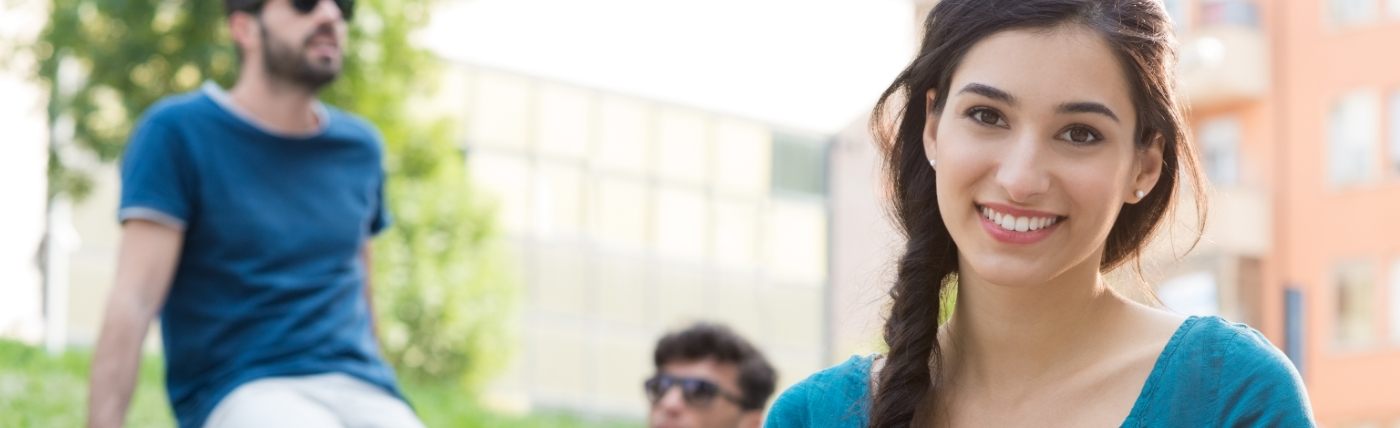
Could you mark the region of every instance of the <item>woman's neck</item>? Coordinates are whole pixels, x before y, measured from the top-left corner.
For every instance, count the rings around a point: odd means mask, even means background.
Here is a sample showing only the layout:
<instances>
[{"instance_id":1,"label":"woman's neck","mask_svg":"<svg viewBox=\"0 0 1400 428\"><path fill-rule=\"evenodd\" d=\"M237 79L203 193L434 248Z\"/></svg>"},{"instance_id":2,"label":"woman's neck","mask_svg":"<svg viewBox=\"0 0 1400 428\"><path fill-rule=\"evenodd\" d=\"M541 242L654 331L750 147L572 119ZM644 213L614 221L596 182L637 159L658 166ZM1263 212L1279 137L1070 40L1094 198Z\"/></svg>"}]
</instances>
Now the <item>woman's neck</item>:
<instances>
[{"instance_id":1,"label":"woman's neck","mask_svg":"<svg viewBox=\"0 0 1400 428\"><path fill-rule=\"evenodd\" d=\"M1097 350L1103 350L1106 334L1116 317L1122 313L1125 302L1104 284L1096 263L1086 263L1039 284L994 284L983 279L964 264L959 272L956 308L950 322L941 329L939 340L943 349L944 363L941 377L948 381L981 390L993 390L1014 394L1018 391L1030 391L1092 364Z\"/></svg>"}]
</instances>

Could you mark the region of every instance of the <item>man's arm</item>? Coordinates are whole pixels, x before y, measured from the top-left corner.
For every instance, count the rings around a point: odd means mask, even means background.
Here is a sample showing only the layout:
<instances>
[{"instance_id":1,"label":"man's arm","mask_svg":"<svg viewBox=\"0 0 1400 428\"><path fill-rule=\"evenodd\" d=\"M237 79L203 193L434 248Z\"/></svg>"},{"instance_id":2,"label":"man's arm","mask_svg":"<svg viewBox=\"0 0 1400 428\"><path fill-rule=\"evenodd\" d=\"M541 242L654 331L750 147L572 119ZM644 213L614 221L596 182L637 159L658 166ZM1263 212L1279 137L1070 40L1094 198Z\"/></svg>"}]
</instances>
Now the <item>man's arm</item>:
<instances>
[{"instance_id":1,"label":"man's arm","mask_svg":"<svg viewBox=\"0 0 1400 428\"><path fill-rule=\"evenodd\" d=\"M374 308L372 286L372 256L371 243L366 242L363 246L360 253L361 261L363 266L364 276L363 282L364 286L364 296L369 313L370 325L371 332L377 343L381 337L378 335L377 318ZM382 349L382 342L380 346Z\"/></svg>"},{"instance_id":2,"label":"man's arm","mask_svg":"<svg viewBox=\"0 0 1400 428\"><path fill-rule=\"evenodd\" d=\"M115 283L108 297L103 322L91 368L89 392L88 427L118 427L123 426L139 368L141 346L151 323L166 298L182 246L183 232L175 228L148 221L132 219L123 224Z\"/></svg>"}]
</instances>

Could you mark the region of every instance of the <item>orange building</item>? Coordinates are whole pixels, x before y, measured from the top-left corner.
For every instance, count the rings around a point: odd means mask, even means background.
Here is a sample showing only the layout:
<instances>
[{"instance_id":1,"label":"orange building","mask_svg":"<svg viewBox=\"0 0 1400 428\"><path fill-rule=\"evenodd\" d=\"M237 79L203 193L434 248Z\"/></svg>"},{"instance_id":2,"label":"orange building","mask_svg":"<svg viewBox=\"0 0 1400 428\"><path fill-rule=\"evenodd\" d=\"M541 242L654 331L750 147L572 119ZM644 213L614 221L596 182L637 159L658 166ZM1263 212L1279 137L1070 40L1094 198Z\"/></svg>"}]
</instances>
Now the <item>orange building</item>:
<instances>
[{"instance_id":1,"label":"orange building","mask_svg":"<svg viewBox=\"0 0 1400 428\"><path fill-rule=\"evenodd\" d=\"M1214 188L1204 251L1171 269L1177 276L1158 284L1165 300L1212 303L1219 314L1256 326L1289 355L1302 372L1320 425L1400 427L1400 222L1400 97L1400 0L1304 0L1300 1L1170 0L1165 2L1176 21L1181 45L1180 84L1190 106L1194 138ZM1202 267L1207 274L1194 283L1220 286L1195 287L1187 272Z\"/></svg>"}]
</instances>

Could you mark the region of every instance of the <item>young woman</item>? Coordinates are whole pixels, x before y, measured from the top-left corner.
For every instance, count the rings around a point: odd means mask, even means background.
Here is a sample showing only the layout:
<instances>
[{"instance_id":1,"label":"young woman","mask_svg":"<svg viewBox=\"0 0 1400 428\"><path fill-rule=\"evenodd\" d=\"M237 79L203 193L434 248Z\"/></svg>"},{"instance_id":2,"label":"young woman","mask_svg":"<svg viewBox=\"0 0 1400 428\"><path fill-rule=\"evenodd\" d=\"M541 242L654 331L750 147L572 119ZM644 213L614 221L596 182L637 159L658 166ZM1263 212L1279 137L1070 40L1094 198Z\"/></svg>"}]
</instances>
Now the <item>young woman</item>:
<instances>
[{"instance_id":1,"label":"young woman","mask_svg":"<svg viewBox=\"0 0 1400 428\"><path fill-rule=\"evenodd\" d=\"M941 0L929 16L920 53L882 96L872 121L886 143L894 212L907 241L890 294L893 304L883 334L890 351L884 356L858 357L814 375L781 394L767 418L768 427L1045 426L1313 426L1307 395L1294 366L1256 330L1215 317L1188 317L1133 302L1106 286L1102 274L1138 256L1172 204L1181 178L1202 185L1173 86L1172 29L1160 3L1153 0ZM957 292L952 316L942 313L941 303L955 285ZM899 110L897 120L885 121L882 112Z\"/></svg>"}]
</instances>

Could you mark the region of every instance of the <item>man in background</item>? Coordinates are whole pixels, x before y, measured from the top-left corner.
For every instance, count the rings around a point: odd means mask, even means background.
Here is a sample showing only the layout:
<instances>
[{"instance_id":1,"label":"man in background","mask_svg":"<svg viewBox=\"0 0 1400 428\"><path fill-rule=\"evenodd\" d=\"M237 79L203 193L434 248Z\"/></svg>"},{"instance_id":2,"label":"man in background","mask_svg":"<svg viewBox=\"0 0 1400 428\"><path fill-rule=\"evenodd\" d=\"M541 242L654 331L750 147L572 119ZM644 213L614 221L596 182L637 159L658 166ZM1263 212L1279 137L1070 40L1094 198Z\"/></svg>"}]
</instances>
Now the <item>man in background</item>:
<instances>
[{"instance_id":1,"label":"man in background","mask_svg":"<svg viewBox=\"0 0 1400 428\"><path fill-rule=\"evenodd\" d=\"M764 408L775 388L776 373L760 352L747 341L722 325L699 323L686 329L668 334L659 340L654 353L655 375L644 382L644 389L651 403L649 425L654 428L757 428L761 426Z\"/></svg>"},{"instance_id":2,"label":"man in background","mask_svg":"<svg viewBox=\"0 0 1400 428\"><path fill-rule=\"evenodd\" d=\"M181 428L270 427L422 427L396 386L394 373L380 356L368 295L369 238L389 224L383 197L382 145L376 129L364 120L318 102L317 93L340 74L354 0L225 0L229 29L240 56L238 82L228 91L211 82L198 91L166 98L148 110L133 131L121 168L122 186L119 216L122 232L115 283L108 300L91 372L88 418L90 428L123 425L139 367L140 347L151 321L160 313L169 400Z\"/></svg>"}]
</instances>

